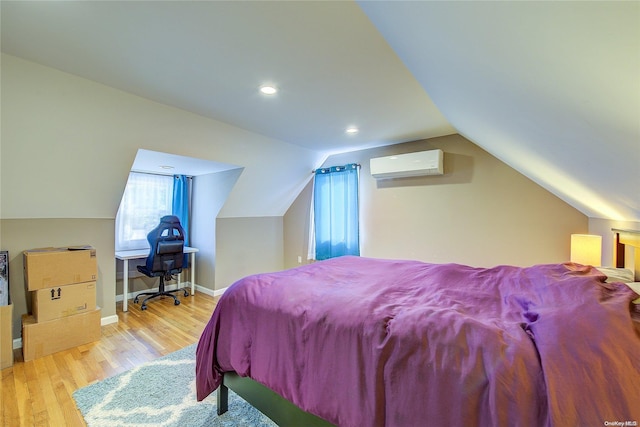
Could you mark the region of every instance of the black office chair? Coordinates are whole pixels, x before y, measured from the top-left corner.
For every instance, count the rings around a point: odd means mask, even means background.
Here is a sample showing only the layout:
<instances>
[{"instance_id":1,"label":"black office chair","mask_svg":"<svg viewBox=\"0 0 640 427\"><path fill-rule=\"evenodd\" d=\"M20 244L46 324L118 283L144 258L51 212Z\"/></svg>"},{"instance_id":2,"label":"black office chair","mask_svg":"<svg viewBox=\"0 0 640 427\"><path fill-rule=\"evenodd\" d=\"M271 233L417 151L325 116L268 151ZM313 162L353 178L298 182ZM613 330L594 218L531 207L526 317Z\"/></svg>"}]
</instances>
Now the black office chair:
<instances>
[{"instance_id":1,"label":"black office chair","mask_svg":"<svg viewBox=\"0 0 640 427\"><path fill-rule=\"evenodd\" d=\"M174 298L174 304L179 306L180 302L172 293L183 291L186 298L189 294L186 289L165 290L165 280L169 280L173 279L172 275L182 272L184 260L184 231L177 217L170 215L161 218L160 224L146 236L150 245L150 252L146 260L146 264L137 267L137 270L149 277L160 277L159 288L157 292L146 292L138 294L134 299L134 303L138 303L139 297L143 295L150 295L144 299L140 307L142 311L147 309L147 301L153 298L163 296L169 296Z\"/></svg>"}]
</instances>

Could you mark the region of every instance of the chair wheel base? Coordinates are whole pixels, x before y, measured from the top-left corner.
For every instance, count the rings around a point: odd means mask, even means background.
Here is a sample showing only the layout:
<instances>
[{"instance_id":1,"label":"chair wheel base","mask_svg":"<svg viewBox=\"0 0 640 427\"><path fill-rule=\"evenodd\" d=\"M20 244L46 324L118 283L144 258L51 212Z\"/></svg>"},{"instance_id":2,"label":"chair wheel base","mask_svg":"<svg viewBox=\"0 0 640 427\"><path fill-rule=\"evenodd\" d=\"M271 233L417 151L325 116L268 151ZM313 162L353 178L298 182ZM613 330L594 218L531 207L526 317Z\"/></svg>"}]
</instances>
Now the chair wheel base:
<instances>
[{"instance_id":1,"label":"chair wheel base","mask_svg":"<svg viewBox=\"0 0 640 427\"><path fill-rule=\"evenodd\" d=\"M140 309L145 311L147 308L147 302L155 298L158 298L170 297L174 299L174 305L180 305L180 301L172 292L183 292L185 297L189 296L188 290L183 288L169 291L165 291L163 286L161 286L161 290L157 292L146 292L138 294L134 297L133 302L137 304L141 296L147 296L142 302Z\"/></svg>"}]
</instances>

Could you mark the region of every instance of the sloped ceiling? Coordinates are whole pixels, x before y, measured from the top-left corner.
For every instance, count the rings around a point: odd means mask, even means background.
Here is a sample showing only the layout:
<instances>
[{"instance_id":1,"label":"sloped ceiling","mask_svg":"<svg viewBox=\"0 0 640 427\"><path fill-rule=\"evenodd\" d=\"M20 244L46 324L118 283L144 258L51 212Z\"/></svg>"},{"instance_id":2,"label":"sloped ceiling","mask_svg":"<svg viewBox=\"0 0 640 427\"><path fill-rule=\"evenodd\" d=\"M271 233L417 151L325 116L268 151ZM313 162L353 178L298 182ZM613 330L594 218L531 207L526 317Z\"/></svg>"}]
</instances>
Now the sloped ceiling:
<instances>
[{"instance_id":1,"label":"sloped ceiling","mask_svg":"<svg viewBox=\"0 0 640 427\"><path fill-rule=\"evenodd\" d=\"M640 217L640 2L359 2L362 8L452 125L463 135L591 217L639 221Z\"/></svg>"},{"instance_id":2,"label":"sloped ceiling","mask_svg":"<svg viewBox=\"0 0 640 427\"><path fill-rule=\"evenodd\" d=\"M6 1L2 0L2 51L159 102L177 107L282 141L317 150L338 151L456 133L355 2L171 1ZM275 84L281 91L270 99L260 95L258 89L263 84ZM362 131L355 137L345 134L345 128L358 125Z\"/></svg>"},{"instance_id":3,"label":"sloped ceiling","mask_svg":"<svg viewBox=\"0 0 640 427\"><path fill-rule=\"evenodd\" d=\"M458 132L590 216L640 222L640 2L335 2L317 1L281 2L154 2L114 2L2 1L2 51L156 101L224 122L278 140L328 154L449 134ZM276 84L281 92L267 100L256 91L262 83ZM343 130L353 124L361 129L357 135L346 135Z\"/></svg>"}]
</instances>

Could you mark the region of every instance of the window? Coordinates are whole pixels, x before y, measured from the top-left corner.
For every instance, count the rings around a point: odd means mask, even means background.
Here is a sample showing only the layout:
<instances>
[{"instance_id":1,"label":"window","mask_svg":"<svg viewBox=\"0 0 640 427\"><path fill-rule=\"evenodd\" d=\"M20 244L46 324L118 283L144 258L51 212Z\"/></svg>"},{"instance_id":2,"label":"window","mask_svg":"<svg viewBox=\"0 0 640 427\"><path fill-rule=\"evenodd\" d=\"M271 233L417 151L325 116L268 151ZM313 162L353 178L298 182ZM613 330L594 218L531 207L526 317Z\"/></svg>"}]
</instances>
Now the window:
<instances>
[{"instance_id":1,"label":"window","mask_svg":"<svg viewBox=\"0 0 640 427\"><path fill-rule=\"evenodd\" d=\"M321 260L344 255L359 255L359 219L358 196L359 174L358 165L354 164L318 169L315 175L312 213L313 217L313 239L310 239L315 249L310 252L316 260Z\"/></svg>"},{"instance_id":2,"label":"window","mask_svg":"<svg viewBox=\"0 0 640 427\"><path fill-rule=\"evenodd\" d=\"M116 226L115 247L116 251L148 248L147 235L159 222L161 217L172 214L173 188L174 177L135 172L131 172L124 192L116 218Z\"/></svg>"}]
</instances>

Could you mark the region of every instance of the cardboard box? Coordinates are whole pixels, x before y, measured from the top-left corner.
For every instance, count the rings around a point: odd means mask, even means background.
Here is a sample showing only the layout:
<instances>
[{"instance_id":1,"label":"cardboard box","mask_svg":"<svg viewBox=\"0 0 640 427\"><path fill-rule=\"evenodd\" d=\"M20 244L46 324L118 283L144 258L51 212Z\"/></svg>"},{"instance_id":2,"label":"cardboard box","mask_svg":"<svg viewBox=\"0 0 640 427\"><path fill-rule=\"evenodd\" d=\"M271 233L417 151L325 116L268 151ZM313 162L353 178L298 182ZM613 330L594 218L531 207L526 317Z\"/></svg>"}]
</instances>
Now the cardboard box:
<instances>
[{"instance_id":1,"label":"cardboard box","mask_svg":"<svg viewBox=\"0 0 640 427\"><path fill-rule=\"evenodd\" d=\"M96 282L86 282L83 283L59 286L37 290L31 292L32 300L32 309L36 322L40 322L57 319L86 312L91 311L96 309Z\"/></svg>"},{"instance_id":2,"label":"cardboard box","mask_svg":"<svg viewBox=\"0 0 640 427\"><path fill-rule=\"evenodd\" d=\"M22 349L25 362L54 353L99 340L101 336L101 328L100 307L92 311L43 322L36 322L34 315L22 315Z\"/></svg>"},{"instance_id":3,"label":"cardboard box","mask_svg":"<svg viewBox=\"0 0 640 427\"><path fill-rule=\"evenodd\" d=\"M12 322L13 304L0 306L0 369L4 369L13 365L13 349L12 326Z\"/></svg>"},{"instance_id":4,"label":"cardboard box","mask_svg":"<svg viewBox=\"0 0 640 427\"><path fill-rule=\"evenodd\" d=\"M23 252L24 258L24 273L27 290L32 291L57 286L96 281L97 277L97 262L95 249L88 247L30 249Z\"/></svg>"}]
</instances>

